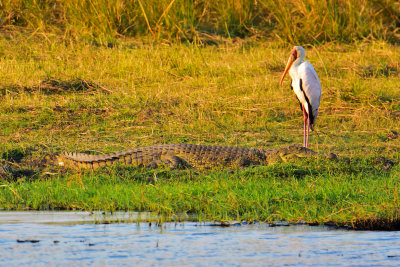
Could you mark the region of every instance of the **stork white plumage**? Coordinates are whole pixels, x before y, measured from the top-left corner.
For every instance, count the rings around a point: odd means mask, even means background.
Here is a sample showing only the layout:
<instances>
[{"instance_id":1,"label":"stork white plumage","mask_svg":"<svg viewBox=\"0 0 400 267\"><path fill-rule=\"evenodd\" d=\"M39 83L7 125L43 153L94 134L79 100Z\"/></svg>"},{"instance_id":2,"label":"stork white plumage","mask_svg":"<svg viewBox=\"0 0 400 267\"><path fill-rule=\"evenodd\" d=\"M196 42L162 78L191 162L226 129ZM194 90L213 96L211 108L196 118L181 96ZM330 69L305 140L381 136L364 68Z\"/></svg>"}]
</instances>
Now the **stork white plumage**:
<instances>
[{"instance_id":1,"label":"stork white plumage","mask_svg":"<svg viewBox=\"0 0 400 267\"><path fill-rule=\"evenodd\" d=\"M305 49L300 46L295 46L291 52L290 56L280 81L280 87L288 71L292 79L291 86L292 89L296 95L303 112L304 124L303 146L307 148L308 147L309 129L314 130L314 126L317 115L321 97L321 85L316 72L312 64L307 61L304 61L305 55Z\"/></svg>"}]
</instances>

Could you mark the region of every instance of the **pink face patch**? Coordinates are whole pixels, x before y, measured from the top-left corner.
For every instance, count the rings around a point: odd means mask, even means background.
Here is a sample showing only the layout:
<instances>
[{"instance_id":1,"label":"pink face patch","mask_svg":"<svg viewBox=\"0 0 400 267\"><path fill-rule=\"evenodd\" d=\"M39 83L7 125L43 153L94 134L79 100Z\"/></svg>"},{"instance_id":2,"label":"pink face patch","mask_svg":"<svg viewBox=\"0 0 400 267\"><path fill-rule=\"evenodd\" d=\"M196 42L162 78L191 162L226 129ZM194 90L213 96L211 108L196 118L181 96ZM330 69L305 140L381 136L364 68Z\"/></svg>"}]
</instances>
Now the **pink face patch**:
<instances>
[{"instance_id":1,"label":"pink face patch","mask_svg":"<svg viewBox=\"0 0 400 267\"><path fill-rule=\"evenodd\" d=\"M292 56L293 54L294 59L297 59L298 55L297 50L295 47L291 52Z\"/></svg>"}]
</instances>

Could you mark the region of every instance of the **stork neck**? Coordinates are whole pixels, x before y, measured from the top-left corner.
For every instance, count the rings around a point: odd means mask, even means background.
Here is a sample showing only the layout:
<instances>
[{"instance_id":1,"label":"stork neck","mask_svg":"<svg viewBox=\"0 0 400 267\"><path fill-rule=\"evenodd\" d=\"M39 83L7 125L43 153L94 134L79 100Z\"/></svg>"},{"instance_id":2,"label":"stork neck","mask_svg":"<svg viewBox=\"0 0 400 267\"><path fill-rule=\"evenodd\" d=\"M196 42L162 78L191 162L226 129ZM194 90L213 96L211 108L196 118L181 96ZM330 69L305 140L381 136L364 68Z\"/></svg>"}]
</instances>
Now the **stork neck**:
<instances>
[{"instance_id":1,"label":"stork neck","mask_svg":"<svg viewBox=\"0 0 400 267\"><path fill-rule=\"evenodd\" d=\"M296 59L293 64L293 67L298 67L301 63L305 62L303 61L304 59L304 57L300 57Z\"/></svg>"}]
</instances>

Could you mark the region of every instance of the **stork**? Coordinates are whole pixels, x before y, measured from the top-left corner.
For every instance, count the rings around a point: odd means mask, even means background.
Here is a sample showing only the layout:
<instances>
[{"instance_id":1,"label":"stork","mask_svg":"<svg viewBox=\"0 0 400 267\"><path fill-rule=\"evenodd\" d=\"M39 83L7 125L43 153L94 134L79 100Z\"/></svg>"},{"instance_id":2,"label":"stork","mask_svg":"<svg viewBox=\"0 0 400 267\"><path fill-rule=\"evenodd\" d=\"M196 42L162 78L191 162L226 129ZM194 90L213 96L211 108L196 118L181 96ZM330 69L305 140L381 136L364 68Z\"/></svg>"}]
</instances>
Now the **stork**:
<instances>
[{"instance_id":1,"label":"stork","mask_svg":"<svg viewBox=\"0 0 400 267\"><path fill-rule=\"evenodd\" d=\"M292 79L291 88L296 95L303 113L304 125L303 146L308 148L309 130L314 130L315 121L317 116L321 97L321 85L318 76L311 63L304 61L305 55L305 49L300 46L295 46L291 52L290 56L280 81L280 85L281 87L285 77L288 72Z\"/></svg>"}]
</instances>

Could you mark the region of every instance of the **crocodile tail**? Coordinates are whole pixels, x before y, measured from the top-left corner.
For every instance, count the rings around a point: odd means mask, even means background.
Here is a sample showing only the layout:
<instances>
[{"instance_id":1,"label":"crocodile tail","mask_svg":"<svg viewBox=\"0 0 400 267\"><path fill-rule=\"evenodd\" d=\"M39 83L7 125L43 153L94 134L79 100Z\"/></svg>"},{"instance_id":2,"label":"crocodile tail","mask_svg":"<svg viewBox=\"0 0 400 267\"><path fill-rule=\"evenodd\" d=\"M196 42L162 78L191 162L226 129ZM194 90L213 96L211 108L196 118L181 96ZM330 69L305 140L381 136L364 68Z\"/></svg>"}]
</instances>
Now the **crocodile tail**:
<instances>
[{"instance_id":1,"label":"crocodile tail","mask_svg":"<svg viewBox=\"0 0 400 267\"><path fill-rule=\"evenodd\" d=\"M81 169L93 169L100 166L109 165L116 159L110 155L93 155L82 153L72 152L68 153L68 151L56 156L57 161L57 165L68 168Z\"/></svg>"},{"instance_id":2,"label":"crocodile tail","mask_svg":"<svg viewBox=\"0 0 400 267\"><path fill-rule=\"evenodd\" d=\"M88 165L93 165L93 163L92 162L88 162L84 159L86 154L73 152L71 153L63 152L65 153L60 154L56 156L56 162L58 166L66 168L70 168L79 169L91 167Z\"/></svg>"},{"instance_id":3,"label":"crocodile tail","mask_svg":"<svg viewBox=\"0 0 400 267\"><path fill-rule=\"evenodd\" d=\"M125 162L125 157L123 156L130 155L130 151L126 151L122 152L114 153L102 155L93 155L84 153L70 152L71 153L65 152L57 156L57 165L64 167L78 169L95 169L102 166L106 166L114 164L116 162ZM128 163L132 162L130 157Z\"/></svg>"},{"instance_id":4,"label":"crocodile tail","mask_svg":"<svg viewBox=\"0 0 400 267\"><path fill-rule=\"evenodd\" d=\"M67 162L66 163L67 159L63 157L63 154L58 154L60 155L56 155L55 158L56 158L55 161L56 165L60 166L61 167L65 167Z\"/></svg>"}]
</instances>

